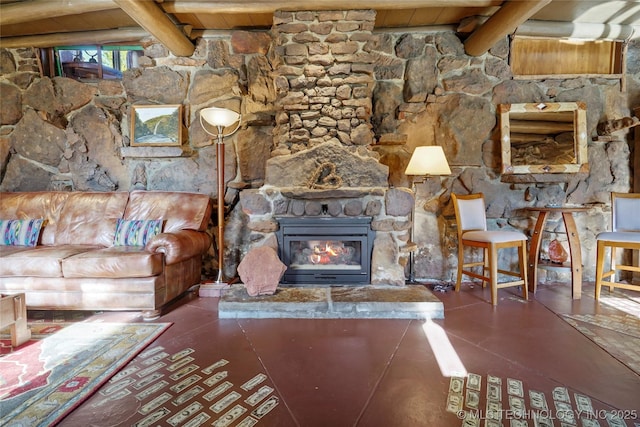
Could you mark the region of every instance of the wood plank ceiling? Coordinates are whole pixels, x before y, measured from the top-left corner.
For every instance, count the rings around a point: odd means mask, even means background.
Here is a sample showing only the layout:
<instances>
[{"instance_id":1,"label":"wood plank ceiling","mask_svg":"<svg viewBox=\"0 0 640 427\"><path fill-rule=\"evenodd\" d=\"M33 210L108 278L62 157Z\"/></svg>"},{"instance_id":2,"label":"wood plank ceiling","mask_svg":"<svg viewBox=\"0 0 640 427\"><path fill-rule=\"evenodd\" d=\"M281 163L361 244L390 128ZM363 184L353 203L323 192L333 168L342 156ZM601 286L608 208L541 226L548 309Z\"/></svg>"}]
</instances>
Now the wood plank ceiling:
<instances>
[{"instance_id":1,"label":"wood plank ceiling","mask_svg":"<svg viewBox=\"0 0 640 427\"><path fill-rule=\"evenodd\" d=\"M69 44L97 44L133 42L152 34L177 56L190 56L194 49L193 40L209 31L267 29L271 27L273 13L277 10L309 10L373 9L377 11L375 30L440 26L451 26L469 34L465 41L465 50L472 55L482 55L497 41L522 27L534 25L542 33L568 37L579 28L591 38L610 38L625 39L640 35L640 0L508 0L350 0L319 0L311 3L305 0L261 0L257 1L235 0L219 1L153 0L0 0L0 47L46 47Z\"/></svg>"}]
</instances>

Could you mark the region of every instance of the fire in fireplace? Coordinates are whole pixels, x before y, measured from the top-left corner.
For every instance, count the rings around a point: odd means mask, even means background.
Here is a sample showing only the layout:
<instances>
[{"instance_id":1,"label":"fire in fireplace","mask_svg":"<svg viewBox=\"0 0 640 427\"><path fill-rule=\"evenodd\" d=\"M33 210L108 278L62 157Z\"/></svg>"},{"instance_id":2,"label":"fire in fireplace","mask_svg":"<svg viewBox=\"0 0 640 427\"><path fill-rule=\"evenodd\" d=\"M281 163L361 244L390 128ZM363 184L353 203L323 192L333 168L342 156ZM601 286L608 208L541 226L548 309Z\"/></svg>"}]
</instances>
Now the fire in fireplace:
<instances>
[{"instance_id":1,"label":"fire in fireplace","mask_svg":"<svg viewBox=\"0 0 640 427\"><path fill-rule=\"evenodd\" d=\"M283 284L370 284L370 265L374 234L370 227L371 217L278 217L279 229L277 235L281 260L288 267L283 278Z\"/></svg>"},{"instance_id":2,"label":"fire in fireplace","mask_svg":"<svg viewBox=\"0 0 640 427\"><path fill-rule=\"evenodd\" d=\"M295 269L304 268L317 268L340 269L360 269L361 246L359 241L323 240L309 240L307 241L299 241L291 243L292 254L290 267Z\"/></svg>"}]
</instances>

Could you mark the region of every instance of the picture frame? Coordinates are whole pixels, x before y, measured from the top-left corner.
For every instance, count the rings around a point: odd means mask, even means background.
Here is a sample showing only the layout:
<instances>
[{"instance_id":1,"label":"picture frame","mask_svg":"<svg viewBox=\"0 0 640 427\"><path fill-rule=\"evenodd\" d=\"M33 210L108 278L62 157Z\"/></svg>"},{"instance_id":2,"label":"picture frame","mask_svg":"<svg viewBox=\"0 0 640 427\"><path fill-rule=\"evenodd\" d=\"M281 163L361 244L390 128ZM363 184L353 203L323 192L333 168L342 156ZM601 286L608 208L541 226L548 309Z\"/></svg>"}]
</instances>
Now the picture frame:
<instances>
[{"instance_id":1,"label":"picture frame","mask_svg":"<svg viewBox=\"0 0 640 427\"><path fill-rule=\"evenodd\" d=\"M502 174L533 174L578 173L588 172L586 103L576 102L545 103L500 104L498 108L500 124Z\"/></svg>"},{"instance_id":2,"label":"picture frame","mask_svg":"<svg viewBox=\"0 0 640 427\"><path fill-rule=\"evenodd\" d=\"M130 146L180 146L182 143L182 118L183 104L168 104L166 105L131 105L131 119Z\"/></svg>"}]
</instances>

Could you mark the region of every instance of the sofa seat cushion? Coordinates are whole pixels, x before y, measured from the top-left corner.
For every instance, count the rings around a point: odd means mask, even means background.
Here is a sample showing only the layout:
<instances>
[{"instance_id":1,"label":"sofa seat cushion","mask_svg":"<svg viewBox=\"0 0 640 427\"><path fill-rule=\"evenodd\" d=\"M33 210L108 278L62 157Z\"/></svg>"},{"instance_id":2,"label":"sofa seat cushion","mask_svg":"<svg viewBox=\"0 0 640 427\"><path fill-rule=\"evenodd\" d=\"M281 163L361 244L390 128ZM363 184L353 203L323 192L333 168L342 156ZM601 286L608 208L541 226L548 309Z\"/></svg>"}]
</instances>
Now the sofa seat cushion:
<instances>
[{"instance_id":1,"label":"sofa seat cushion","mask_svg":"<svg viewBox=\"0 0 640 427\"><path fill-rule=\"evenodd\" d=\"M79 277L114 278L142 277L155 276L161 274L163 270L163 254L146 251L143 247L125 246L113 246L83 253L64 259L62 263L62 269L65 278Z\"/></svg>"},{"instance_id":2,"label":"sofa seat cushion","mask_svg":"<svg viewBox=\"0 0 640 427\"><path fill-rule=\"evenodd\" d=\"M46 277L63 277L62 266L62 261L69 257L99 249L99 247L83 245L61 245L59 246L40 246L12 252L3 252L0 262L0 276L23 276Z\"/></svg>"},{"instance_id":3,"label":"sofa seat cushion","mask_svg":"<svg viewBox=\"0 0 640 427\"><path fill-rule=\"evenodd\" d=\"M4 257L20 252L28 251L29 250L33 250L33 248L32 247L20 246L12 246L0 245L0 263L1 263L5 262Z\"/></svg>"}]
</instances>

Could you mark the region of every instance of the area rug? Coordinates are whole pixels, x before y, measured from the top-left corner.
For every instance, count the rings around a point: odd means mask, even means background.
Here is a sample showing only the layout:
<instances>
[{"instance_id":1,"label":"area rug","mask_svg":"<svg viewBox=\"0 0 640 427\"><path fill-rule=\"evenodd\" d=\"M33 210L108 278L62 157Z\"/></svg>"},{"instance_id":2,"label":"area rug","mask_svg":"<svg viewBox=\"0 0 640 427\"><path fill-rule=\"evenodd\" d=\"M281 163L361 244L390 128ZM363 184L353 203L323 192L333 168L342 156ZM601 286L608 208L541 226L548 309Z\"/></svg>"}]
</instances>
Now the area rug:
<instances>
[{"instance_id":1,"label":"area rug","mask_svg":"<svg viewBox=\"0 0 640 427\"><path fill-rule=\"evenodd\" d=\"M121 323L81 322L62 327L61 325L32 325L34 339L13 352L0 358L0 411L3 426L49 426L54 425L81 403L169 327L171 323ZM56 329L51 332L48 327Z\"/></svg>"},{"instance_id":2,"label":"area rug","mask_svg":"<svg viewBox=\"0 0 640 427\"><path fill-rule=\"evenodd\" d=\"M640 375L640 319L630 314L622 313L620 314L593 314L583 315L575 314L562 316L567 322L603 349L639 375Z\"/></svg>"}]
</instances>

